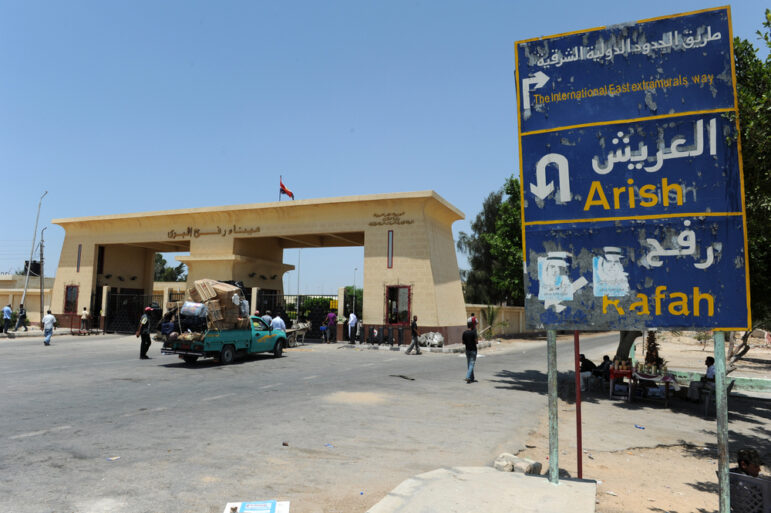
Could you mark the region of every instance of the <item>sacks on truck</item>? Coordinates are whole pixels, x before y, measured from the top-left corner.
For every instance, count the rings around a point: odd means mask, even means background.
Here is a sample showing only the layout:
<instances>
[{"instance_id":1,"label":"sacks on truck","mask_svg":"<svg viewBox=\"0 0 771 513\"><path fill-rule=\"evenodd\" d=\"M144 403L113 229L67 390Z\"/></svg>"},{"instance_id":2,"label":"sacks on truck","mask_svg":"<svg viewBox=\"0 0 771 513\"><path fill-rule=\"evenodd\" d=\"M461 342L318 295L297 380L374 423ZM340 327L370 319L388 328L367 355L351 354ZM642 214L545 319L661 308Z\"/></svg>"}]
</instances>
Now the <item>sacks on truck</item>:
<instances>
[{"instance_id":1,"label":"sacks on truck","mask_svg":"<svg viewBox=\"0 0 771 513\"><path fill-rule=\"evenodd\" d=\"M201 303L189 302L184 302L180 311L182 315L194 317L206 317L208 313L207 306Z\"/></svg>"}]
</instances>

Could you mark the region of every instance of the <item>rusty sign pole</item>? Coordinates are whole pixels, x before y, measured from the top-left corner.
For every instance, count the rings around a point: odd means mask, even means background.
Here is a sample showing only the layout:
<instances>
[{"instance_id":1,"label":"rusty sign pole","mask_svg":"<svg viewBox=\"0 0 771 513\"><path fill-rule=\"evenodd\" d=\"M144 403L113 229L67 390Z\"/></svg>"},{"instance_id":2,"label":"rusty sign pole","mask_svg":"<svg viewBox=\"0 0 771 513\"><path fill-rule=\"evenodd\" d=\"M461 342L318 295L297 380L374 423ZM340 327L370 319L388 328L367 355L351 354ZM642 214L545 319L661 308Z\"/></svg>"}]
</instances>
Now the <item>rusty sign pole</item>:
<instances>
[{"instance_id":1,"label":"rusty sign pole","mask_svg":"<svg viewBox=\"0 0 771 513\"><path fill-rule=\"evenodd\" d=\"M582 431L581 408L581 386L580 363L579 330L574 330L574 347L575 365L576 387L576 423L577 445L577 477L582 480Z\"/></svg>"},{"instance_id":2,"label":"rusty sign pole","mask_svg":"<svg viewBox=\"0 0 771 513\"><path fill-rule=\"evenodd\" d=\"M717 330L714 335L715 380L716 419L717 423L718 459L719 503L719 513L730 513L730 499L728 441L727 397L726 380L725 333Z\"/></svg>"},{"instance_id":3,"label":"rusty sign pole","mask_svg":"<svg viewBox=\"0 0 771 513\"><path fill-rule=\"evenodd\" d=\"M547 330L547 352L548 368L547 372L548 386L549 432L549 457L550 461L549 466L549 474L548 478L551 483L558 484L559 480L558 445L558 400L557 385L556 330Z\"/></svg>"}]
</instances>

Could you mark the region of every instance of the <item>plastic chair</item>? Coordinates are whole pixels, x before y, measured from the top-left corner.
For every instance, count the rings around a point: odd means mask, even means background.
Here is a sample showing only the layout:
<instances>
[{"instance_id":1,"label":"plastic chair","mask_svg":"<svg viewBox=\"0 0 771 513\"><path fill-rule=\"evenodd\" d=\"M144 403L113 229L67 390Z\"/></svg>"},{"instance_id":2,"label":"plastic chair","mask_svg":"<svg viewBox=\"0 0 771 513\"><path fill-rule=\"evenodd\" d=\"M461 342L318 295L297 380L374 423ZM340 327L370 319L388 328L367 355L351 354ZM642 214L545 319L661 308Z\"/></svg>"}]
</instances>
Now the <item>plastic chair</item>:
<instances>
[{"instance_id":1,"label":"plastic chair","mask_svg":"<svg viewBox=\"0 0 771 513\"><path fill-rule=\"evenodd\" d=\"M729 472L730 498L731 512L738 513L771 513L771 480L763 478L757 478L745 474Z\"/></svg>"},{"instance_id":2,"label":"plastic chair","mask_svg":"<svg viewBox=\"0 0 771 513\"><path fill-rule=\"evenodd\" d=\"M704 395L704 417L708 416L709 410L710 405L716 405L716 400L713 387L705 387L701 389L701 393ZM735 383L735 380L731 380L726 389L726 396L729 396L733 387Z\"/></svg>"}]
</instances>

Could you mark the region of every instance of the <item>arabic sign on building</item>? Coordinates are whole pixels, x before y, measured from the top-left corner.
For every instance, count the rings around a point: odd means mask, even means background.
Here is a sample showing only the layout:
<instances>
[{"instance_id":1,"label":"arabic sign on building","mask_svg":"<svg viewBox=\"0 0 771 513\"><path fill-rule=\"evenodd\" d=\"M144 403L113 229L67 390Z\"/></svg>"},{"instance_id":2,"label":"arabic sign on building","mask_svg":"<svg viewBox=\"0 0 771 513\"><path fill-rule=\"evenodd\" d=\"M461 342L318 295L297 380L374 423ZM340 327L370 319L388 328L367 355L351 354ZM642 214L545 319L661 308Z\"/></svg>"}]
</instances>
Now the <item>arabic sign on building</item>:
<instances>
[{"instance_id":1,"label":"arabic sign on building","mask_svg":"<svg viewBox=\"0 0 771 513\"><path fill-rule=\"evenodd\" d=\"M575 329L638 329L646 327L745 328L749 323L746 235L735 106L729 9L721 8L516 43L523 217L526 273L526 319L529 327Z\"/></svg>"}]
</instances>

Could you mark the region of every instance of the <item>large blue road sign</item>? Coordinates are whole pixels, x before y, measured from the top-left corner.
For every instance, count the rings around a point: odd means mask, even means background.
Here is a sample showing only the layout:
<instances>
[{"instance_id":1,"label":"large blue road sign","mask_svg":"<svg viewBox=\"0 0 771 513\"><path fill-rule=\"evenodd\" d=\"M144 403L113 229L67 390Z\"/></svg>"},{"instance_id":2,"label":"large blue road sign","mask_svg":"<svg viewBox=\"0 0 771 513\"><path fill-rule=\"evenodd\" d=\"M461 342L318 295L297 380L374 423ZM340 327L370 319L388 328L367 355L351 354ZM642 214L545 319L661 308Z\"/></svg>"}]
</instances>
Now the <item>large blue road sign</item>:
<instances>
[{"instance_id":1,"label":"large blue road sign","mask_svg":"<svg viewBox=\"0 0 771 513\"><path fill-rule=\"evenodd\" d=\"M643 22L626 24L583 32L519 42L516 49L520 120L520 131L525 132L587 123L734 107L731 40L728 10L724 8Z\"/></svg>"},{"instance_id":2,"label":"large blue road sign","mask_svg":"<svg viewBox=\"0 0 771 513\"><path fill-rule=\"evenodd\" d=\"M750 325L743 193L734 92L729 8L716 9L517 43L521 178L526 276L526 323L533 328L588 329L641 329L647 327L705 328L745 328Z\"/></svg>"}]
</instances>

